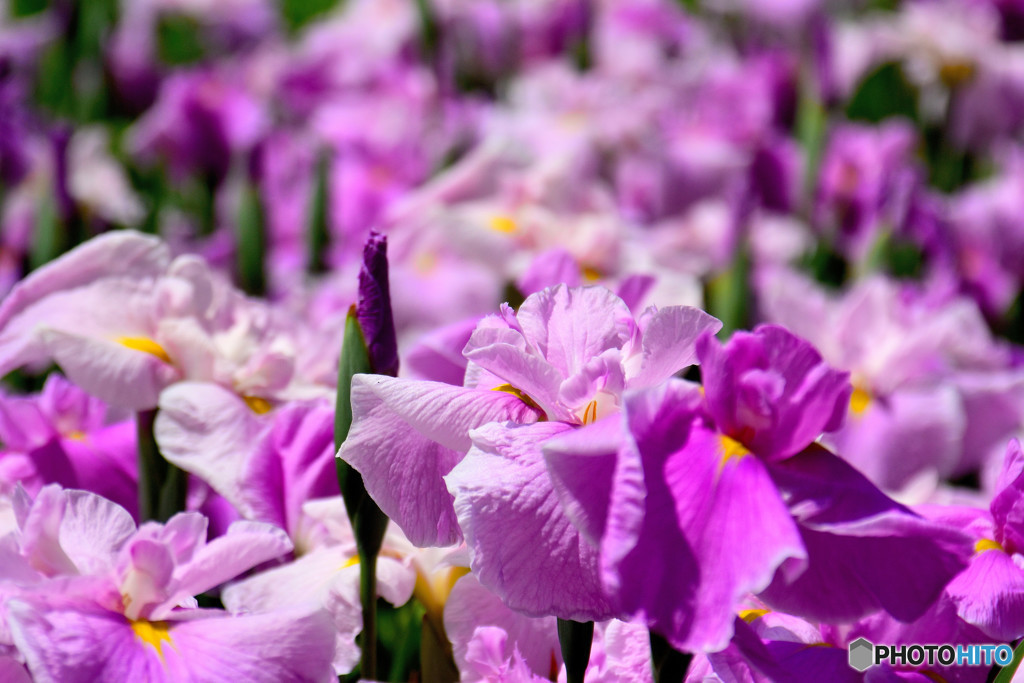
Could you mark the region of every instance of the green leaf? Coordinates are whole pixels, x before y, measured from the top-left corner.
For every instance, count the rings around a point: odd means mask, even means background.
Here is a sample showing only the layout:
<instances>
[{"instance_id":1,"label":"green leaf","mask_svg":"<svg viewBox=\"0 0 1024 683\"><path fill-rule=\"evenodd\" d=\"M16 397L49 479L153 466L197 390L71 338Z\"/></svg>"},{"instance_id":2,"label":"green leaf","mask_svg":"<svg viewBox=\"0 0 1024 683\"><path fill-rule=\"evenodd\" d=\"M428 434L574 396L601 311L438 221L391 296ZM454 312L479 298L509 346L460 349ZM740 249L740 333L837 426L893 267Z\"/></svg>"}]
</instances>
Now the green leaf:
<instances>
[{"instance_id":1,"label":"green leaf","mask_svg":"<svg viewBox=\"0 0 1024 683\"><path fill-rule=\"evenodd\" d=\"M421 672L421 680L425 683L443 683L459 680L459 673L454 661L451 644L439 619L432 619L429 615L425 615L422 619L420 648ZM392 681L409 679L399 679L392 677Z\"/></svg>"},{"instance_id":2,"label":"green leaf","mask_svg":"<svg viewBox=\"0 0 1024 683\"><path fill-rule=\"evenodd\" d=\"M329 196L330 150L325 147L318 154L313 190L308 211L307 235L308 243L307 269L310 274L322 274L328 271L326 258L330 243Z\"/></svg>"},{"instance_id":3,"label":"green leaf","mask_svg":"<svg viewBox=\"0 0 1024 683\"><path fill-rule=\"evenodd\" d=\"M33 238L30 256L30 264L33 269L41 267L61 254L62 231L56 205L56 199L49 193L48 196L40 198L35 207Z\"/></svg>"},{"instance_id":4,"label":"green leaf","mask_svg":"<svg viewBox=\"0 0 1024 683\"><path fill-rule=\"evenodd\" d=\"M139 515L140 521L154 520L164 522L185 509L185 501L187 489L187 474L183 471L163 458L156 443L153 431L158 409L137 412L136 421L137 430Z\"/></svg>"},{"instance_id":5,"label":"green leaf","mask_svg":"<svg viewBox=\"0 0 1024 683\"><path fill-rule=\"evenodd\" d=\"M177 66L191 64L201 61L204 57L206 52L201 39L202 31L199 22L194 18L180 14L164 14L158 21L156 30L157 52L160 60L169 65Z\"/></svg>"},{"instance_id":6,"label":"green leaf","mask_svg":"<svg viewBox=\"0 0 1024 683\"><path fill-rule=\"evenodd\" d=\"M261 197L256 184L248 180L243 187L237 219L238 232L237 239L237 262L239 279L242 289L251 296L262 296L265 292L266 287L264 266L265 238L265 217Z\"/></svg>"},{"instance_id":7,"label":"green leaf","mask_svg":"<svg viewBox=\"0 0 1024 683\"><path fill-rule=\"evenodd\" d=\"M17 18L29 16L43 12L48 9L50 4L49 0L12 0L9 5L8 13L11 18Z\"/></svg>"},{"instance_id":8,"label":"green leaf","mask_svg":"<svg viewBox=\"0 0 1024 683\"><path fill-rule=\"evenodd\" d=\"M1016 672L1024 659L1024 639L1016 647L1014 651L1013 659L1011 663L1001 669L993 680L993 683L1010 683L1013 679Z\"/></svg>"},{"instance_id":9,"label":"green leaf","mask_svg":"<svg viewBox=\"0 0 1024 683\"><path fill-rule=\"evenodd\" d=\"M361 674L366 679L377 680L376 654L376 562L388 521L377 505L367 494L360 474L346 462L336 458L335 463L341 492L354 530L360 565L360 593L363 615ZM340 357L335 422L335 446L339 449L349 432L352 420L351 399L351 381L355 374L373 372L364 336L352 305L347 317Z\"/></svg>"},{"instance_id":10,"label":"green leaf","mask_svg":"<svg viewBox=\"0 0 1024 683\"><path fill-rule=\"evenodd\" d=\"M280 4L282 18L290 31L296 32L316 18L328 12L341 4L340 0L282 0Z\"/></svg>"},{"instance_id":11,"label":"green leaf","mask_svg":"<svg viewBox=\"0 0 1024 683\"><path fill-rule=\"evenodd\" d=\"M876 123L891 116L902 116L916 121L918 112L918 94L915 88L907 81L899 64L894 62L890 62L881 65L865 78L847 105L847 115L850 119L867 121Z\"/></svg>"}]
</instances>

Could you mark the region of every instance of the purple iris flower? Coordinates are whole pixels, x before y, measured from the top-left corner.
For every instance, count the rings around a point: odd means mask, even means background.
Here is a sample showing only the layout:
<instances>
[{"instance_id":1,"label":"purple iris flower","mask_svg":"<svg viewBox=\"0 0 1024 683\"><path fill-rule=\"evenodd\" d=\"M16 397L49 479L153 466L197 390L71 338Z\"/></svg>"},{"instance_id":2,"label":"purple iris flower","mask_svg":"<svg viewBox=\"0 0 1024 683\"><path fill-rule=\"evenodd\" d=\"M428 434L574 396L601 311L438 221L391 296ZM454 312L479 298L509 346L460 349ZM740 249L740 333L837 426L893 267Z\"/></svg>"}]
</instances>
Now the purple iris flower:
<instances>
[{"instance_id":1,"label":"purple iris flower","mask_svg":"<svg viewBox=\"0 0 1024 683\"><path fill-rule=\"evenodd\" d=\"M198 608L194 597L258 565L289 552L292 546L283 530L255 522L236 522L224 536L207 542L207 519L195 512L178 513L165 524L149 522L137 528L127 511L95 494L45 486L33 500L19 490L12 499L17 528L5 538L3 554L5 632L0 633L0 645L14 645L36 681L150 680L154 681L223 680L236 676L252 681L328 680L334 645L334 628L326 614L306 609L286 609L267 614L232 616L223 611Z\"/></svg>"},{"instance_id":2,"label":"purple iris flower","mask_svg":"<svg viewBox=\"0 0 1024 683\"><path fill-rule=\"evenodd\" d=\"M974 553L967 568L950 582L946 591L956 606L957 612L965 621L976 626L995 641L1012 641L1024 635L1024 497L1024 453L1018 440L1014 438L1007 447L1005 459L995 487L995 493L988 510L950 506L925 509L925 514L965 530L974 542Z\"/></svg>"},{"instance_id":3,"label":"purple iris flower","mask_svg":"<svg viewBox=\"0 0 1024 683\"><path fill-rule=\"evenodd\" d=\"M339 456L354 466L363 477L367 490L385 513L400 526L415 545L451 545L462 538L450 493L443 479L471 448L470 430L492 422L530 423L545 419L565 426L586 424L616 410L623 389L655 385L695 361L693 342L704 330L717 330L721 323L698 309L679 306L645 310L637 321L625 303L609 291L600 287L570 288L563 285L530 295L517 312L504 305L501 314L487 317L476 327L463 353L470 362L463 387L375 375L356 375L352 385L353 425Z\"/></svg>"}]
</instances>

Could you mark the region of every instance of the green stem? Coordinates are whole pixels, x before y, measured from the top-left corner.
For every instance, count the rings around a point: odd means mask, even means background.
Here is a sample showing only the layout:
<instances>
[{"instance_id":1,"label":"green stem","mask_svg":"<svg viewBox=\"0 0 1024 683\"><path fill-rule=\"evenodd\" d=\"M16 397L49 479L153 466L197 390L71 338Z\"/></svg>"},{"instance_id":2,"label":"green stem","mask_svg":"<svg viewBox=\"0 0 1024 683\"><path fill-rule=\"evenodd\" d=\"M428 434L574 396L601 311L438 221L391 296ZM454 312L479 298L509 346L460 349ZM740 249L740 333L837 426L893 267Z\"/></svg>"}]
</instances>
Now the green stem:
<instances>
[{"instance_id":1,"label":"green stem","mask_svg":"<svg viewBox=\"0 0 1024 683\"><path fill-rule=\"evenodd\" d=\"M557 628L560 646L567 673L567 683L583 683L589 661L594 629L594 622L578 622L569 620L557 619Z\"/></svg>"},{"instance_id":2,"label":"green stem","mask_svg":"<svg viewBox=\"0 0 1024 683\"><path fill-rule=\"evenodd\" d=\"M381 548L388 520L376 504L366 493L360 473L343 460L335 458L340 490L353 528L360 562L360 593L363 612L362 658L361 677L367 680L376 680L376 560ZM373 372L363 332L359 326L354 307L348 313L340 358L335 421L335 446L339 449L349 433L352 420L351 397L351 382L354 374Z\"/></svg>"},{"instance_id":3,"label":"green stem","mask_svg":"<svg viewBox=\"0 0 1024 683\"><path fill-rule=\"evenodd\" d=\"M155 439L153 430L157 413L157 408L138 412L136 418L138 449L138 485L139 521L143 522L152 520L165 521L185 508L185 501L187 490L187 476L185 472L165 460L160 453Z\"/></svg>"},{"instance_id":4,"label":"green stem","mask_svg":"<svg viewBox=\"0 0 1024 683\"><path fill-rule=\"evenodd\" d=\"M377 680L377 618L376 567L378 551L371 552L365 548L357 548L360 562L360 597L363 614L362 647L361 660L361 679L372 681Z\"/></svg>"},{"instance_id":5,"label":"green stem","mask_svg":"<svg viewBox=\"0 0 1024 683\"><path fill-rule=\"evenodd\" d=\"M693 658L693 654L681 652L673 648L665 638L653 631L650 631L650 639L652 658L653 675L655 683L681 683L685 678Z\"/></svg>"},{"instance_id":6,"label":"green stem","mask_svg":"<svg viewBox=\"0 0 1024 683\"><path fill-rule=\"evenodd\" d=\"M722 337L727 339L734 331L747 328L749 313L749 301L748 282L750 267L750 260L744 236L740 234L733 261L727 270L718 274L706 285L705 304L708 311L723 322Z\"/></svg>"},{"instance_id":7,"label":"green stem","mask_svg":"<svg viewBox=\"0 0 1024 683\"><path fill-rule=\"evenodd\" d=\"M329 270L327 263L327 252L330 246L329 199L330 149L325 147L319 152L316 164L314 179L314 185L309 207L307 231L308 246L307 265L308 272L313 275L323 274Z\"/></svg>"},{"instance_id":8,"label":"green stem","mask_svg":"<svg viewBox=\"0 0 1024 683\"><path fill-rule=\"evenodd\" d=\"M264 264L265 242L265 216L258 186L255 181L248 179L244 182L238 214L237 257L239 279L243 290L251 296L262 296L266 289L266 281Z\"/></svg>"}]
</instances>

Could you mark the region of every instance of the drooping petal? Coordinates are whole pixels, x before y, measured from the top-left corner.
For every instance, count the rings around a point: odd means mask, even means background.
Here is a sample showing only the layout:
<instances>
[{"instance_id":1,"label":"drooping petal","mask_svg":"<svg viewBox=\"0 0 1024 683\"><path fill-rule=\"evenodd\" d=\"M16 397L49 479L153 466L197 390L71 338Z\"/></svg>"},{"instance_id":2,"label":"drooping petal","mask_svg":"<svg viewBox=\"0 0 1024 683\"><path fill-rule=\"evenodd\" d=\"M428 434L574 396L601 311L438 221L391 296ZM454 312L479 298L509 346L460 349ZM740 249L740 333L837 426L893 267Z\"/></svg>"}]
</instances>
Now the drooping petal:
<instances>
[{"instance_id":1,"label":"drooping petal","mask_svg":"<svg viewBox=\"0 0 1024 683\"><path fill-rule=\"evenodd\" d=\"M778 566L788 558L799 560L805 556L795 525L759 459L748 454L726 452L722 438L701 425L700 396L693 385L680 381L627 395L624 413L625 443L618 452L601 544L602 580L625 612L637 617L684 650L721 649L731 638L735 612L746 593L766 587ZM547 452L553 471L569 471L567 456L573 440L582 444L586 429L555 443ZM561 485L574 492L574 500L585 501L589 495L585 477L559 477ZM580 503L578 510L600 512L598 503ZM599 495L606 485L600 477L594 487ZM595 532L602 529L598 522L583 527ZM607 463L596 464L599 473L607 469ZM582 467L586 457L574 458Z\"/></svg>"},{"instance_id":2,"label":"drooping petal","mask_svg":"<svg viewBox=\"0 0 1024 683\"><path fill-rule=\"evenodd\" d=\"M619 446L623 437L622 419L618 416L610 416L586 427L549 440L542 449L554 489L567 516L592 544L599 545L605 534L616 470Z\"/></svg>"},{"instance_id":3,"label":"drooping petal","mask_svg":"<svg viewBox=\"0 0 1024 683\"><path fill-rule=\"evenodd\" d=\"M154 434L163 456L170 462L182 469L201 478L238 508L245 515L254 515L253 511L247 504L243 475L246 467L264 434L271 426L270 421L254 413L241 397L226 389L212 383L182 382L166 390L160 397L160 406L154 430Z\"/></svg>"},{"instance_id":4,"label":"drooping petal","mask_svg":"<svg viewBox=\"0 0 1024 683\"><path fill-rule=\"evenodd\" d=\"M1012 556L999 548L981 549L972 559L969 566L952 580L946 588L947 593L956 605L958 615L965 621L976 626L995 641L1002 642L1012 641L1024 635L1024 565L1020 555Z\"/></svg>"},{"instance_id":5,"label":"drooping petal","mask_svg":"<svg viewBox=\"0 0 1024 683\"><path fill-rule=\"evenodd\" d=\"M824 622L850 621L882 609L904 622L916 619L933 603L947 583L965 567L973 546L969 537L957 529L924 519L888 498L848 464L817 446L770 467L771 475L800 526L800 532L808 552L808 568L795 578L782 571L760 597L777 609Z\"/></svg>"},{"instance_id":6,"label":"drooping petal","mask_svg":"<svg viewBox=\"0 0 1024 683\"><path fill-rule=\"evenodd\" d=\"M469 548L474 573L485 587L494 592L511 608L532 616L552 615L579 621L604 620L615 613L602 591L598 575L598 550L587 542L564 514L553 489L540 450L544 441L573 428L566 424L545 422L531 425L491 424L472 431L474 447L445 479L455 499L455 509Z\"/></svg>"},{"instance_id":7,"label":"drooping petal","mask_svg":"<svg viewBox=\"0 0 1024 683\"><path fill-rule=\"evenodd\" d=\"M471 446L468 430L495 421L534 422L538 412L513 394L503 391L469 389L433 382L421 382L370 375L355 375L352 384L353 426L338 455L360 472L368 492L386 514L400 526L411 542L419 546L451 545L461 538L449 493L443 479Z\"/></svg>"},{"instance_id":8,"label":"drooping petal","mask_svg":"<svg viewBox=\"0 0 1024 683\"><path fill-rule=\"evenodd\" d=\"M159 357L150 353L129 348L111 339L81 336L64 330L44 329L40 333L40 340L48 350L50 356L60 367L69 380L108 403L134 411L151 409L156 406L161 391L180 377L179 371Z\"/></svg>"},{"instance_id":9,"label":"drooping petal","mask_svg":"<svg viewBox=\"0 0 1024 683\"><path fill-rule=\"evenodd\" d=\"M890 491L900 491L916 477L926 472L942 478L951 474L957 466L963 447L965 417L961 401L955 389L948 385L935 387L910 387L887 396L884 401L874 399L859 416L853 412L842 429L826 437L839 453L878 486Z\"/></svg>"},{"instance_id":10,"label":"drooping petal","mask_svg":"<svg viewBox=\"0 0 1024 683\"><path fill-rule=\"evenodd\" d=\"M9 330L25 325L16 321L29 309L56 294L83 287L106 278L123 278L127 280L143 280L155 278L165 270L170 262L170 253L166 244L157 238L130 231L114 231L94 238L32 273L17 285L0 306L0 348L12 342L20 346L32 343L31 339L12 340ZM6 358L9 352L5 350L2 356Z\"/></svg>"},{"instance_id":11,"label":"drooping petal","mask_svg":"<svg viewBox=\"0 0 1024 683\"><path fill-rule=\"evenodd\" d=\"M334 454L334 409L325 401L313 403L289 403L275 410L272 416L273 424L239 474L243 509L252 511L253 519L278 525L294 537L302 520L302 506L306 501L328 497L337 493L338 488Z\"/></svg>"},{"instance_id":12,"label":"drooping petal","mask_svg":"<svg viewBox=\"0 0 1024 683\"><path fill-rule=\"evenodd\" d=\"M785 562L798 568L807 556L795 525L763 463L754 456L733 456L718 434L694 428L684 449L671 453L660 453L649 443L637 445L645 459L645 472L656 471L659 456L663 458L664 486L672 499L679 529L694 553L699 573L699 580L691 597L676 604L670 613L650 593L644 601L649 612L671 629L665 635L687 649L720 649L729 639L736 608L745 596L768 585L777 568ZM635 581L642 581L639 563L640 553L655 551L655 528L648 527L628 561L623 563L623 584L630 592ZM681 609L693 609L692 623L681 622Z\"/></svg>"},{"instance_id":13,"label":"drooping petal","mask_svg":"<svg viewBox=\"0 0 1024 683\"><path fill-rule=\"evenodd\" d=\"M233 617L192 610L175 616L180 620L164 622L134 622L85 600L53 596L32 595L11 602L10 611L16 645L25 656L35 681L67 683L107 680L167 681L199 680L226 683L239 680L269 682L285 680L327 681L333 674L330 664L334 646L334 628L325 612L281 611L276 613Z\"/></svg>"},{"instance_id":14,"label":"drooping petal","mask_svg":"<svg viewBox=\"0 0 1024 683\"><path fill-rule=\"evenodd\" d=\"M131 622L122 615L105 609L91 602L56 596L20 596L8 603L8 616L15 644L25 659L34 680L43 683L86 683L103 680L133 680L158 682L180 680L184 670L176 656L169 662L162 660L156 648L166 655L175 651L159 638L153 645L144 642L133 632Z\"/></svg>"}]
</instances>

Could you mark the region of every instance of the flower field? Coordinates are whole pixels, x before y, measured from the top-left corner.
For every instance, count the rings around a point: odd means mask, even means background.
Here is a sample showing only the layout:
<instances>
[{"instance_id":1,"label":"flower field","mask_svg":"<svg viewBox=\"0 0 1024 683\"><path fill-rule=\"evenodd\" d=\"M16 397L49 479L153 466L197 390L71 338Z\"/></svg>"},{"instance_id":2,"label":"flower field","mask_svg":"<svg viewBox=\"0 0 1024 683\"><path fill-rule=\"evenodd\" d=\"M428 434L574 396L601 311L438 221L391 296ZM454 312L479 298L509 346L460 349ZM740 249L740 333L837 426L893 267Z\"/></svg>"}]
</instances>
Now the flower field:
<instances>
[{"instance_id":1,"label":"flower field","mask_svg":"<svg viewBox=\"0 0 1024 683\"><path fill-rule=\"evenodd\" d=\"M527 683L1024 682L1024 150L1024 1L995 0L0 0L0 683L378 681Z\"/></svg>"}]
</instances>

